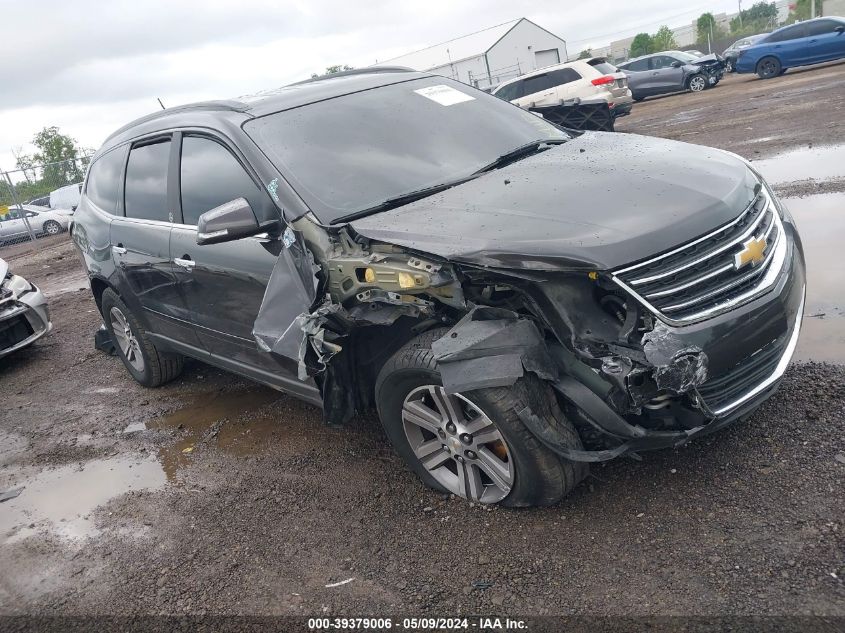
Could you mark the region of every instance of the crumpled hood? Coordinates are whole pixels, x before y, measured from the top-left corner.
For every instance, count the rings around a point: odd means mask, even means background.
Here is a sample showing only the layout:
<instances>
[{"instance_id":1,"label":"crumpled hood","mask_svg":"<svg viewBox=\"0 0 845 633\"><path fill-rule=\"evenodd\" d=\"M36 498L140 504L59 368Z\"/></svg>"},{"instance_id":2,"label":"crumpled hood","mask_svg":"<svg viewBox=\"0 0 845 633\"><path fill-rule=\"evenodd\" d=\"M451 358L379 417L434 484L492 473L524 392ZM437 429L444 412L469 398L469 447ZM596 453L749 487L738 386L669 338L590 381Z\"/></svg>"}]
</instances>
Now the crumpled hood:
<instances>
[{"instance_id":1,"label":"crumpled hood","mask_svg":"<svg viewBox=\"0 0 845 633\"><path fill-rule=\"evenodd\" d=\"M697 65L708 65L721 63L721 61L716 54L709 54L696 59L690 63Z\"/></svg>"},{"instance_id":2,"label":"crumpled hood","mask_svg":"<svg viewBox=\"0 0 845 633\"><path fill-rule=\"evenodd\" d=\"M350 223L363 236L464 263L522 270L611 269L641 260L691 240L735 218L752 200L757 179L743 162L721 150L649 137L616 133L586 133L573 140L422 200Z\"/></svg>"}]
</instances>

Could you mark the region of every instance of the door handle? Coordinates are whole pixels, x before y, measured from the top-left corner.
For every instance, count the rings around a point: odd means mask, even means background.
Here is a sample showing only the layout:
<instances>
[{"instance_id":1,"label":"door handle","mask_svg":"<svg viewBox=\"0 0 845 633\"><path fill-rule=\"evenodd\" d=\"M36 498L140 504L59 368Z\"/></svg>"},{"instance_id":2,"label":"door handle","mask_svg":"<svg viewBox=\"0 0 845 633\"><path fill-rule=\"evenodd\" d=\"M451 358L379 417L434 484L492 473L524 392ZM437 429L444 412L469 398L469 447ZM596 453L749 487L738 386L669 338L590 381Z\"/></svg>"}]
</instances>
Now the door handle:
<instances>
[{"instance_id":1,"label":"door handle","mask_svg":"<svg viewBox=\"0 0 845 633\"><path fill-rule=\"evenodd\" d=\"M120 243L118 245L114 245L113 244L112 249L115 254L121 255L126 253L127 249Z\"/></svg>"},{"instance_id":2,"label":"door handle","mask_svg":"<svg viewBox=\"0 0 845 633\"><path fill-rule=\"evenodd\" d=\"M188 255L184 255L180 258L176 258L172 261L178 266L184 268L187 272L191 272L196 263Z\"/></svg>"}]
</instances>

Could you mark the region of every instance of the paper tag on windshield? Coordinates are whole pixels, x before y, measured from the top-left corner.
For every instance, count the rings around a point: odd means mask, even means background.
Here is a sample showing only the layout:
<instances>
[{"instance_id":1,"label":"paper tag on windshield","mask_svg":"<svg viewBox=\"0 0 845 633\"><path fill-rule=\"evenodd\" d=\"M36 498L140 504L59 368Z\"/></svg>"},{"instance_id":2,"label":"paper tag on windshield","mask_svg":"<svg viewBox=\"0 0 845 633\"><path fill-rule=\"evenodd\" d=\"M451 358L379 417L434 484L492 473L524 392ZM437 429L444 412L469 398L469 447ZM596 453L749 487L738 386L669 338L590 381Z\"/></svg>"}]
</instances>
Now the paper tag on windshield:
<instances>
[{"instance_id":1,"label":"paper tag on windshield","mask_svg":"<svg viewBox=\"0 0 845 633\"><path fill-rule=\"evenodd\" d=\"M475 98L447 85L436 85L420 89L413 91L422 96L434 101L444 106L448 106L467 101L474 100Z\"/></svg>"}]
</instances>

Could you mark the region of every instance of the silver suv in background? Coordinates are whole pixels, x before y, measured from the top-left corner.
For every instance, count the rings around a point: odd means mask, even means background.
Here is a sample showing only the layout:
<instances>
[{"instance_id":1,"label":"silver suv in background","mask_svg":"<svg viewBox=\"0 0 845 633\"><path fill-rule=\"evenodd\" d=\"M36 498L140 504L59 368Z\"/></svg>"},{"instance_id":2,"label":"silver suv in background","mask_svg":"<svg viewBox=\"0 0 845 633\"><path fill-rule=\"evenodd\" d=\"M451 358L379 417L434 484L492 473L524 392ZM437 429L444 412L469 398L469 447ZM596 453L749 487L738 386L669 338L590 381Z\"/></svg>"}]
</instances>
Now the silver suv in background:
<instances>
[{"instance_id":1,"label":"silver suv in background","mask_svg":"<svg viewBox=\"0 0 845 633\"><path fill-rule=\"evenodd\" d=\"M636 58L618 66L628 77L630 90L635 101L639 101L647 97L688 90L698 92L716 85L724 74L724 64L715 54L701 57L680 51L666 51Z\"/></svg>"},{"instance_id":2,"label":"silver suv in background","mask_svg":"<svg viewBox=\"0 0 845 633\"><path fill-rule=\"evenodd\" d=\"M583 102L606 102L615 118L630 113L633 101L631 92L628 88L628 77L603 58L599 57L590 59L580 60L554 65L532 72L499 85L491 94L524 108L557 105L564 101L569 102L577 99Z\"/></svg>"}]
</instances>

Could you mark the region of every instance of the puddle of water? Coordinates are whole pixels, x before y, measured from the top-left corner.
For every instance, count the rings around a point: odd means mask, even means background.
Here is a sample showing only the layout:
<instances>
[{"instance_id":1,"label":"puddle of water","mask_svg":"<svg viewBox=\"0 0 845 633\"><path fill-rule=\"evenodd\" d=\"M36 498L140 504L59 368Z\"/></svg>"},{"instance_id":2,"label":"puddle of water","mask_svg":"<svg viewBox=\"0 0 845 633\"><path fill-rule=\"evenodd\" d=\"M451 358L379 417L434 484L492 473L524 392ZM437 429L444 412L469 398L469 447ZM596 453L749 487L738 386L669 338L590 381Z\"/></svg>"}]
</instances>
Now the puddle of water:
<instances>
[{"instance_id":1,"label":"puddle of water","mask_svg":"<svg viewBox=\"0 0 845 633\"><path fill-rule=\"evenodd\" d=\"M845 145L835 145L831 146L815 146L811 148L806 147L793 150L765 159L754 161L753 165L767 181L773 184L790 182L809 179L824 180L840 177L845 177Z\"/></svg>"},{"instance_id":2,"label":"puddle of water","mask_svg":"<svg viewBox=\"0 0 845 633\"><path fill-rule=\"evenodd\" d=\"M164 470L169 480L175 480L177 471L189 463L193 450L201 443L211 442L221 449L236 456L242 456L258 452L275 440L281 439L284 426L276 411L258 412L260 408L283 397L280 392L267 388L257 388L244 391L199 394L191 399L185 407L147 424L146 428L176 430L182 434L177 442L162 449L159 456Z\"/></svg>"},{"instance_id":3,"label":"puddle of water","mask_svg":"<svg viewBox=\"0 0 845 633\"><path fill-rule=\"evenodd\" d=\"M26 486L20 495L14 499L4 502L0 508L0 535L6 535L5 542L20 540L45 526L60 536L67 538L83 538L97 533L90 515L95 508L130 490L156 489L166 484L166 478L161 466L157 461L137 456L125 456L89 461L81 467L75 464L43 471L33 476L15 481L13 487Z\"/></svg>"},{"instance_id":4,"label":"puddle of water","mask_svg":"<svg viewBox=\"0 0 845 633\"><path fill-rule=\"evenodd\" d=\"M842 239L845 234L845 193L811 195L801 199L791 199L786 202L794 217L802 239L807 267L807 298L802 330L794 359L845 363L845 258L842 253Z\"/></svg>"}]
</instances>

